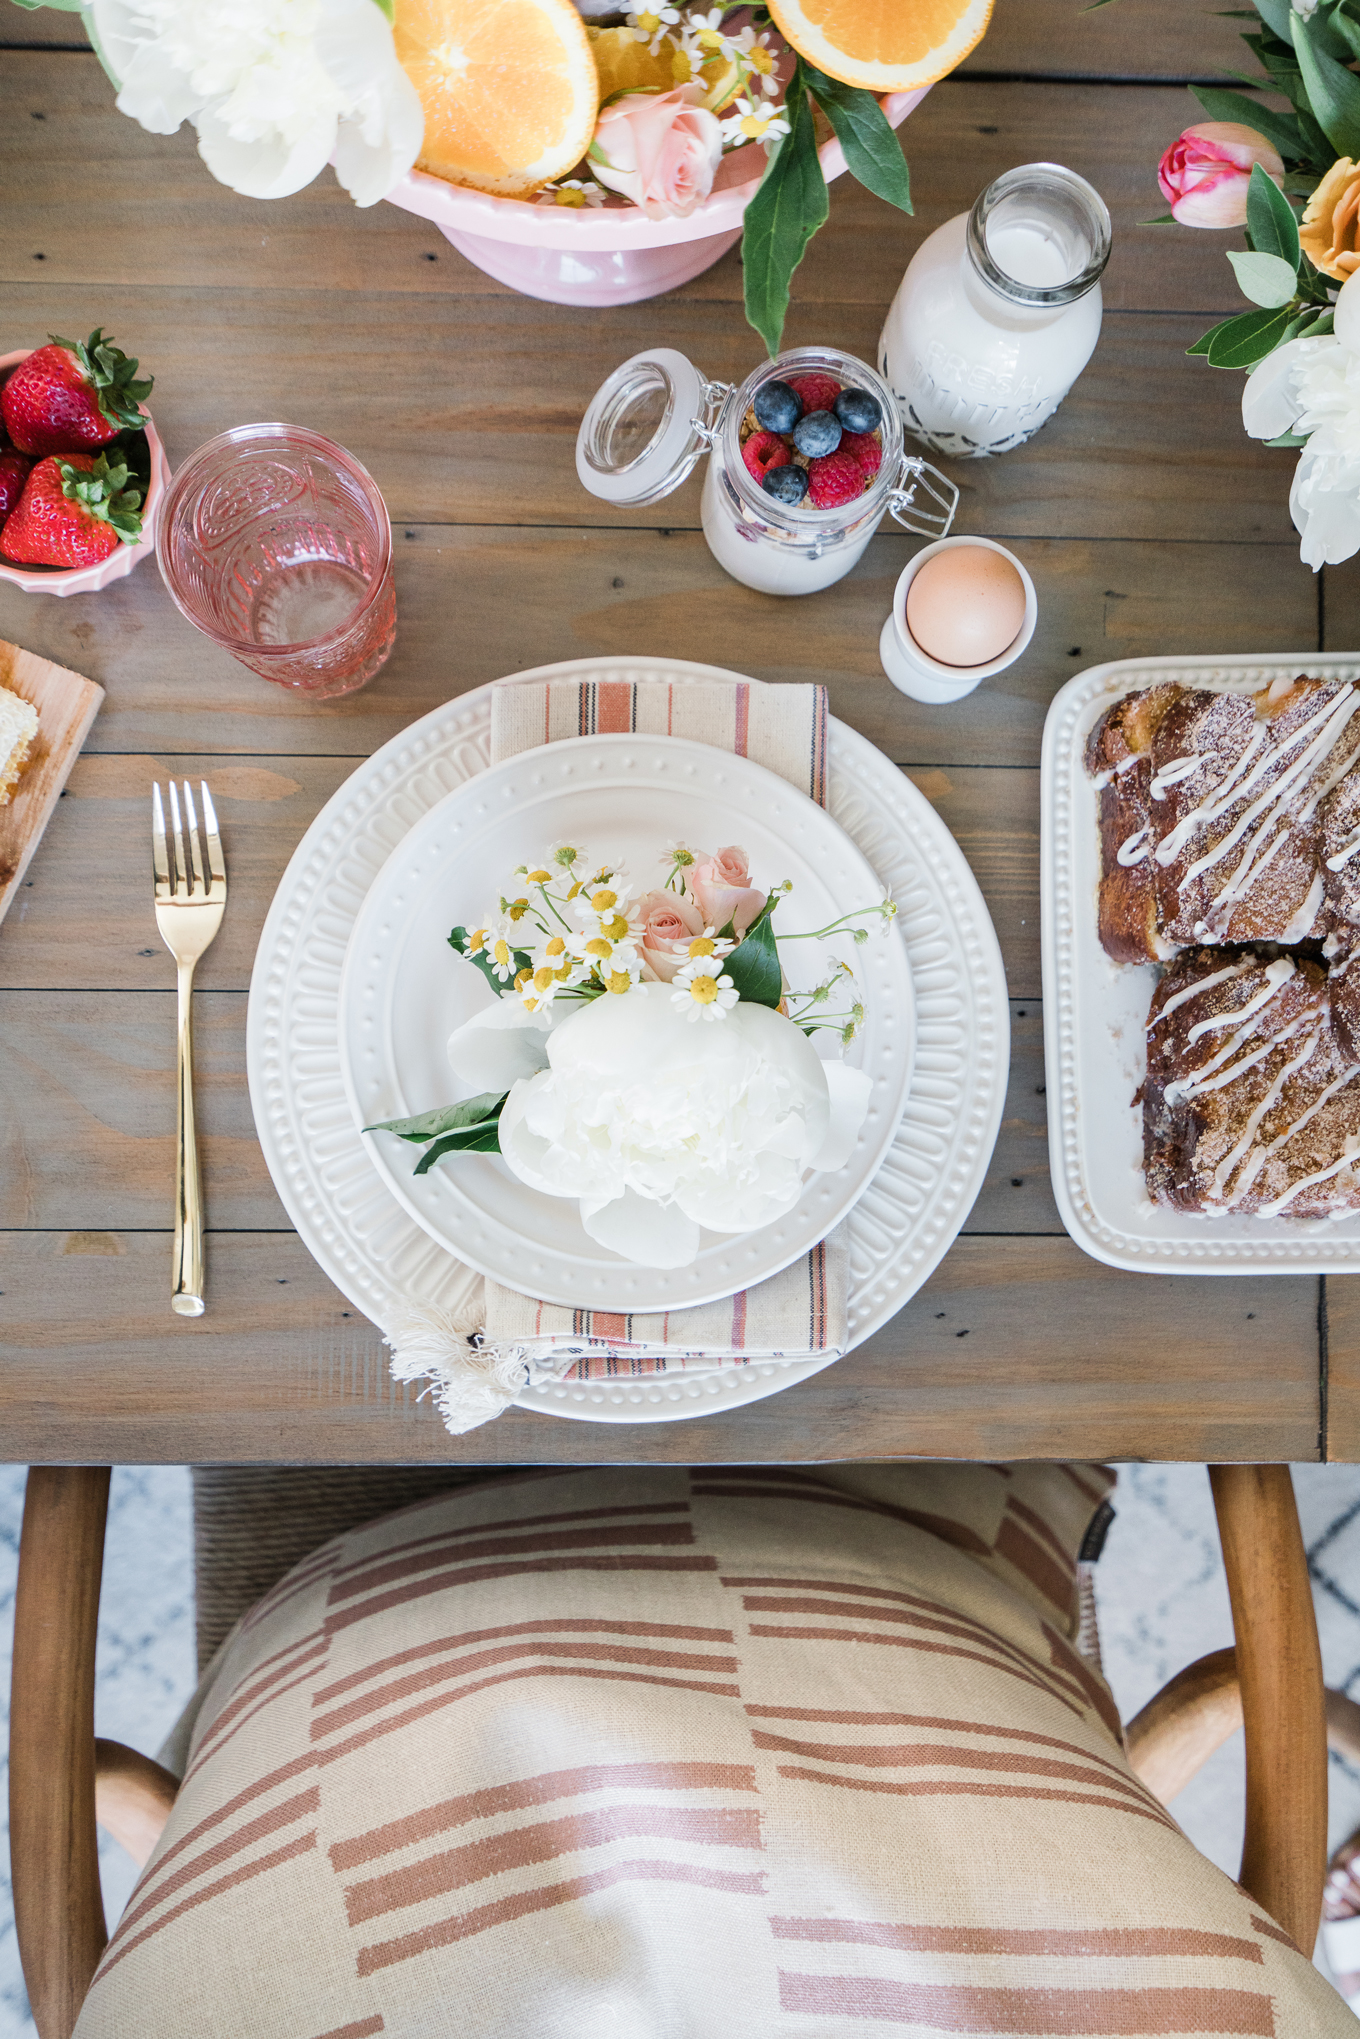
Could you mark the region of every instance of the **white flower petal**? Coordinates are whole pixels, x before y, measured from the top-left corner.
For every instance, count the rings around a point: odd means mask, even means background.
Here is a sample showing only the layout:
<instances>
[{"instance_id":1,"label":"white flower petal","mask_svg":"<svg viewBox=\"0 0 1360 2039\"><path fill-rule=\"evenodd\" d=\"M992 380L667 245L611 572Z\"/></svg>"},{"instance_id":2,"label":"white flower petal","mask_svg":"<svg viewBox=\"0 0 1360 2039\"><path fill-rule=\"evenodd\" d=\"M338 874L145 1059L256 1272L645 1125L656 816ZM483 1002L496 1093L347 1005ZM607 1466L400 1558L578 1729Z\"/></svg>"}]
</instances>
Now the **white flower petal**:
<instances>
[{"instance_id":1,"label":"white flower petal","mask_svg":"<svg viewBox=\"0 0 1360 2039\"><path fill-rule=\"evenodd\" d=\"M509 1090L516 1083L547 1067L551 1018L530 1012L518 999L508 999L482 1009L450 1036L447 1053L455 1073L478 1093Z\"/></svg>"},{"instance_id":2,"label":"white flower petal","mask_svg":"<svg viewBox=\"0 0 1360 2039\"><path fill-rule=\"evenodd\" d=\"M671 1268L692 1265L700 1248L700 1227L676 1206L645 1198L632 1189L625 1189L621 1195L603 1203L581 1199L581 1218L589 1237L631 1262L649 1268Z\"/></svg>"},{"instance_id":3,"label":"white flower petal","mask_svg":"<svg viewBox=\"0 0 1360 2039\"><path fill-rule=\"evenodd\" d=\"M866 1115L872 1090L872 1081L866 1073L840 1062L827 1062L822 1065L829 1092L830 1122L826 1137L812 1164L816 1170L834 1172L843 1167L853 1152Z\"/></svg>"},{"instance_id":4,"label":"white flower petal","mask_svg":"<svg viewBox=\"0 0 1360 2039\"><path fill-rule=\"evenodd\" d=\"M195 116L200 155L215 178L243 196L270 200L292 195L309 185L326 165L335 143L336 119L320 117L312 129L292 144L276 132L248 141L237 137L215 107L207 107Z\"/></svg>"},{"instance_id":5,"label":"white flower petal","mask_svg":"<svg viewBox=\"0 0 1360 2039\"><path fill-rule=\"evenodd\" d=\"M1293 388L1294 369L1299 365L1298 349L1307 346L1307 342L1293 340L1268 355L1250 372L1243 389L1242 400L1243 423L1248 435L1258 439L1274 438L1292 429L1299 416L1301 407Z\"/></svg>"}]
</instances>

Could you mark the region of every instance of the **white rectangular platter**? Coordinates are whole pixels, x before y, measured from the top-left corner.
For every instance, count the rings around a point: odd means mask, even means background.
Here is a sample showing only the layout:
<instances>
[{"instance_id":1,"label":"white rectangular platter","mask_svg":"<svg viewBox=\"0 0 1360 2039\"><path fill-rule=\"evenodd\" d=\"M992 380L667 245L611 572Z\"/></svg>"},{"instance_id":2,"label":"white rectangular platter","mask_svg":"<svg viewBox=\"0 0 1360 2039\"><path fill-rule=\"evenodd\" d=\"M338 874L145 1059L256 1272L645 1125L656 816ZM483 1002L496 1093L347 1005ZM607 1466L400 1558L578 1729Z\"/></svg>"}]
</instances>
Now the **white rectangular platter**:
<instances>
[{"instance_id":1,"label":"white rectangular platter","mask_svg":"<svg viewBox=\"0 0 1360 2039\"><path fill-rule=\"evenodd\" d=\"M1057 694L1046 717L1041 771L1041 918L1047 1107L1052 1184L1061 1217L1073 1240L1094 1258L1124 1270L1189 1274L1346 1273L1360 1271L1360 1213L1325 1221L1272 1217L1203 1217L1155 1206L1147 1195L1142 1168L1142 1112L1133 1101L1145 1074L1145 1023L1158 967L1115 964L1104 952L1097 933L1097 892L1100 873L1099 792L1084 770L1083 756L1090 729L1110 705L1124 694L1163 682L1250 694L1283 675L1360 680L1360 656L1305 654L1230 661L1212 658L1140 659L1100 665L1074 676Z\"/></svg>"}]
</instances>

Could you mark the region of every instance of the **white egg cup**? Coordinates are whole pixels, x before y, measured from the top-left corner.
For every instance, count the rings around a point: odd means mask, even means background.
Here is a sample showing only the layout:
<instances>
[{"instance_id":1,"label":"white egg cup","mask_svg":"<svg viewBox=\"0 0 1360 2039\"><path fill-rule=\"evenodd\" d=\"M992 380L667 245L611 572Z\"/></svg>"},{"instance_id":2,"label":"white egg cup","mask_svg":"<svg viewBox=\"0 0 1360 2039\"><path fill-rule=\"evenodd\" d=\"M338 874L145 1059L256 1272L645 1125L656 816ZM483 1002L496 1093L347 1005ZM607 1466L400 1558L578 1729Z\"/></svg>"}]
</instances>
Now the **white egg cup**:
<instances>
[{"instance_id":1,"label":"white egg cup","mask_svg":"<svg viewBox=\"0 0 1360 2039\"><path fill-rule=\"evenodd\" d=\"M1031 577L1019 559L1000 544L982 537L955 536L936 541L922 548L905 567L896 584L892 611L883 625L879 645L882 667L893 685L912 698L925 703L940 704L955 701L971 693L981 681L1005 669L1021 656L1032 638L1037 620L1037 597ZM1025 615L1016 636L996 659L970 667L951 666L930 657L912 638L906 622L906 600L912 580L923 565L942 551L960 547L987 549L998 554L1016 569L1025 591Z\"/></svg>"}]
</instances>

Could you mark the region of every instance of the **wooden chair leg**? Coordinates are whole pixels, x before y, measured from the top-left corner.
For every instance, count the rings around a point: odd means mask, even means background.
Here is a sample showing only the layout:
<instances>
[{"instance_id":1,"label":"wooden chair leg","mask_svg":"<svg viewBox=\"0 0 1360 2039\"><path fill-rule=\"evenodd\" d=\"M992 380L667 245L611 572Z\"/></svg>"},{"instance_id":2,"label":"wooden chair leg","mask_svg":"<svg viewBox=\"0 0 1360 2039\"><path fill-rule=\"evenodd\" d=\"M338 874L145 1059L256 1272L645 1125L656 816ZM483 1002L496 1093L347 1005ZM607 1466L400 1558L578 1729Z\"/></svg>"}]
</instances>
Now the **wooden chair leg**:
<instances>
[{"instance_id":1,"label":"wooden chair leg","mask_svg":"<svg viewBox=\"0 0 1360 2039\"><path fill-rule=\"evenodd\" d=\"M15 1609L10 1741L10 1834L15 1925L24 1975L40 2039L69 2039L107 1938L98 1869L95 1803L94 1679L95 1646L110 1474L108 1467L34 1468L28 1472Z\"/></svg>"},{"instance_id":2,"label":"wooden chair leg","mask_svg":"<svg viewBox=\"0 0 1360 2039\"><path fill-rule=\"evenodd\" d=\"M179 1779L151 1758L118 1742L99 1738L95 1742L95 1810L97 1823L112 1835L142 1869L157 1844L177 1794Z\"/></svg>"},{"instance_id":3,"label":"wooden chair leg","mask_svg":"<svg viewBox=\"0 0 1360 2039\"><path fill-rule=\"evenodd\" d=\"M1288 1465L1220 1465L1209 1468L1232 1609L1246 1748L1246 1834L1239 1882L1309 1956L1318 1930L1326 1865L1327 1783L1326 1728L1322 1666L1305 1555Z\"/></svg>"}]
</instances>

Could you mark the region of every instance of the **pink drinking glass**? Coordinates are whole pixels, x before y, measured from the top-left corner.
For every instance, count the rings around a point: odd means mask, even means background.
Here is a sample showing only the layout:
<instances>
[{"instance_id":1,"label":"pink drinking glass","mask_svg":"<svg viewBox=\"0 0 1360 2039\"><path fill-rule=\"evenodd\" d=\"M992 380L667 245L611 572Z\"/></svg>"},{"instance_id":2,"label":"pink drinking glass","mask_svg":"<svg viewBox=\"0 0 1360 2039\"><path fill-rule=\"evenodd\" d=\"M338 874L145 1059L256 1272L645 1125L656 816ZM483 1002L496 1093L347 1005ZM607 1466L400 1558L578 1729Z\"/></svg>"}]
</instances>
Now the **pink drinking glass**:
<instances>
[{"instance_id":1,"label":"pink drinking glass","mask_svg":"<svg viewBox=\"0 0 1360 2039\"><path fill-rule=\"evenodd\" d=\"M202 445L179 470L166 493L157 523L157 554L162 576L178 608L198 629L256 673L319 700L360 689L383 666L394 644L396 620L390 520L381 494L367 470L344 449L314 431L281 423L260 423L233 428Z\"/></svg>"}]
</instances>

